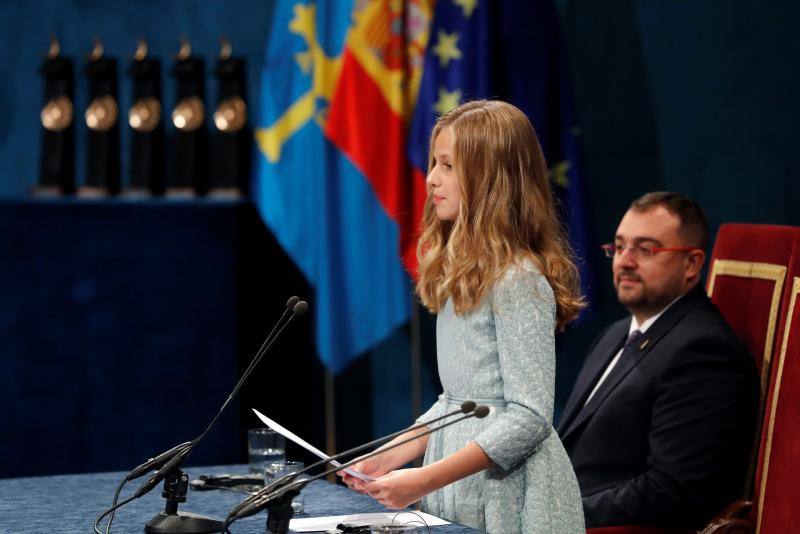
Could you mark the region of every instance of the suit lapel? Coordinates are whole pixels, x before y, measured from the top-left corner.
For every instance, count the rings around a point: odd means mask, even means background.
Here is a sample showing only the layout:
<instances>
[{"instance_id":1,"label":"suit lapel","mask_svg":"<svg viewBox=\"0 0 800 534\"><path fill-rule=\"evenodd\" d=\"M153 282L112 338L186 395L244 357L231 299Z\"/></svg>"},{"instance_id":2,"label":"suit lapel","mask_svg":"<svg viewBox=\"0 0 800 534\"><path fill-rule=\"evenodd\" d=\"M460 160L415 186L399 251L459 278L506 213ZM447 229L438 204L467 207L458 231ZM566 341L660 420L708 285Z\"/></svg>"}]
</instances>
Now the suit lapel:
<instances>
[{"instance_id":1,"label":"suit lapel","mask_svg":"<svg viewBox=\"0 0 800 534\"><path fill-rule=\"evenodd\" d=\"M603 383L598 389L590 401L581 409L578 403L578 409L569 422L566 418L560 427L562 439L585 421L602 405L605 400L623 380L647 355L687 312L705 297L702 289L697 286L675 303L646 331L640 342L621 358ZM591 382L591 388L595 385L610 359L608 357L599 374L594 369L591 375L595 377ZM586 398L588 393L581 395L581 400ZM627 321L628 329L631 323ZM616 347L618 351L621 344Z\"/></svg>"},{"instance_id":2,"label":"suit lapel","mask_svg":"<svg viewBox=\"0 0 800 534\"><path fill-rule=\"evenodd\" d=\"M630 319L626 319L617 322L604 334L590 353L577 377L575 384L563 411L559 424L558 432L561 433L580 410L584 403L586 398L613 357L621 348L630 327Z\"/></svg>"}]
</instances>

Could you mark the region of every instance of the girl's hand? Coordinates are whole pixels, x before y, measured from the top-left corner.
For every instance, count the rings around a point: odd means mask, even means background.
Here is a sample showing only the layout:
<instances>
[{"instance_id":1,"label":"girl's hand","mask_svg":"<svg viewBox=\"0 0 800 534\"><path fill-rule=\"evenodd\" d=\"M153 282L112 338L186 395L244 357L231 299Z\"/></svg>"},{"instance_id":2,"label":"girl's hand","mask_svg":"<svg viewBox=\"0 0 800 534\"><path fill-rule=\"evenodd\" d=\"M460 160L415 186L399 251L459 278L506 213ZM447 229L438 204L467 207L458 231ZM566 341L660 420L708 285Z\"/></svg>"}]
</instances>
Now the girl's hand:
<instances>
[{"instance_id":1,"label":"girl's hand","mask_svg":"<svg viewBox=\"0 0 800 534\"><path fill-rule=\"evenodd\" d=\"M387 470L383 467L378 459L380 455L353 464L350 468L372 477L377 478L386 474ZM366 493L362 486L367 483L350 475L343 470L337 472L337 475L341 477L344 483L351 489L360 493Z\"/></svg>"},{"instance_id":2,"label":"girl's hand","mask_svg":"<svg viewBox=\"0 0 800 534\"><path fill-rule=\"evenodd\" d=\"M430 491L426 486L426 478L422 473L422 469L412 468L393 471L372 482L367 483L359 481L361 489L389 509L402 509L419 500Z\"/></svg>"}]
</instances>

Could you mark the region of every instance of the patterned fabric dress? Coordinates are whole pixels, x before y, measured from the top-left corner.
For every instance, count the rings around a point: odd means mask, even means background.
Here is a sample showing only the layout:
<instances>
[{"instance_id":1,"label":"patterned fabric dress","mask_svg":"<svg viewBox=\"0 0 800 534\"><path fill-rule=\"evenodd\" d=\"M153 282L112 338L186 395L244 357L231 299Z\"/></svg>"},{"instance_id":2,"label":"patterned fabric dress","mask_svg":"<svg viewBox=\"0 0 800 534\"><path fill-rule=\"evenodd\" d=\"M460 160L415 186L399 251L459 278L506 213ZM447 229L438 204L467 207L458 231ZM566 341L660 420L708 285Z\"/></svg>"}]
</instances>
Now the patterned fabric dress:
<instances>
[{"instance_id":1,"label":"patterned fabric dress","mask_svg":"<svg viewBox=\"0 0 800 534\"><path fill-rule=\"evenodd\" d=\"M493 467L456 482L426 496L422 501L422 510L446 519L497 534L530 533L585 534L580 492L571 463L552 425L555 365L554 343L555 309L554 295L547 281L529 261L508 270L477 309L462 316L456 315L450 300L437 318L437 352L439 372L444 391L437 401L418 421L423 422L455 409L467 398L490 406L491 414L484 419L471 418L431 435L425 457L426 465L454 453L471 441L476 442L494 463Z\"/></svg>"}]
</instances>

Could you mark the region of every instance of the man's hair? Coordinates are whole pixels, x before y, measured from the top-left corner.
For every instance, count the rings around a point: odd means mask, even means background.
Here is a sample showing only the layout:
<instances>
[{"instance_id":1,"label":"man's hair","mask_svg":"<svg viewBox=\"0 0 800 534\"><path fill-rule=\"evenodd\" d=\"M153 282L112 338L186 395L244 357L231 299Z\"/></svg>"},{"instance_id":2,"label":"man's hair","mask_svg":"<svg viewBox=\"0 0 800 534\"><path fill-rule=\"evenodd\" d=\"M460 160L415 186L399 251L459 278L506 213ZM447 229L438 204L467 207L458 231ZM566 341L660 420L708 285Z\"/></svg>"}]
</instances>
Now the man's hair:
<instances>
[{"instance_id":1,"label":"man's hair","mask_svg":"<svg viewBox=\"0 0 800 534\"><path fill-rule=\"evenodd\" d=\"M648 192L632 202L629 209L639 212L646 212L658 206L662 206L668 211L678 217L680 221L680 227L679 232L688 245L706 249L708 242L709 225L706 215L698 203L690 197L678 193L665 191Z\"/></svg>"}]
</instances>

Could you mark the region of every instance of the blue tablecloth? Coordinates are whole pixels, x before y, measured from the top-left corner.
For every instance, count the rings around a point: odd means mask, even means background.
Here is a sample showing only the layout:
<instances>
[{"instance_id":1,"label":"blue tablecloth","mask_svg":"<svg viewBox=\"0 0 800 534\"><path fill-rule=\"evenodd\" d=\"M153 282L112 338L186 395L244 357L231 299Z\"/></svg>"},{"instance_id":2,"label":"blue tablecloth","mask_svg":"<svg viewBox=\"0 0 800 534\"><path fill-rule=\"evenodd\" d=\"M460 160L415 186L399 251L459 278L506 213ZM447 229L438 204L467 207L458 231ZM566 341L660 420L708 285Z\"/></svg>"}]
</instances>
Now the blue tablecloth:
<instances>
[{"instance_id":1,"label":"blue tablecloth","mask_svg":"<svg viewBox=\"0 0 800 534\"><path fill-rule=\"evenodd\" d=\"M0 533L90 533L95 520L111 503L115 489L124 476L122 472L0 479ZM352 513L385 512L385 508L367 496L355 493L344 487L317 480L303 490L305 501L305 513L299 517L338 515ZM160 485L148 494L120 509L111 530L119 534L143 532L146 522L165 508ZM247 495L241 493L217 490L199 491L189 490L187 502L181 505L180 510L197 513L223 520L227 513ZM233 534L255 534L265 532L266 513L238 521L230 528ZM246 474L247 466L187 467L185 471L192 479L204 474ZM476 533L480 531L452 524L431 528L432 532L444 534ZM132 493L141 483L142 479L129 483L123 491L121 500Z\"/></svg>"}]
</instances>

